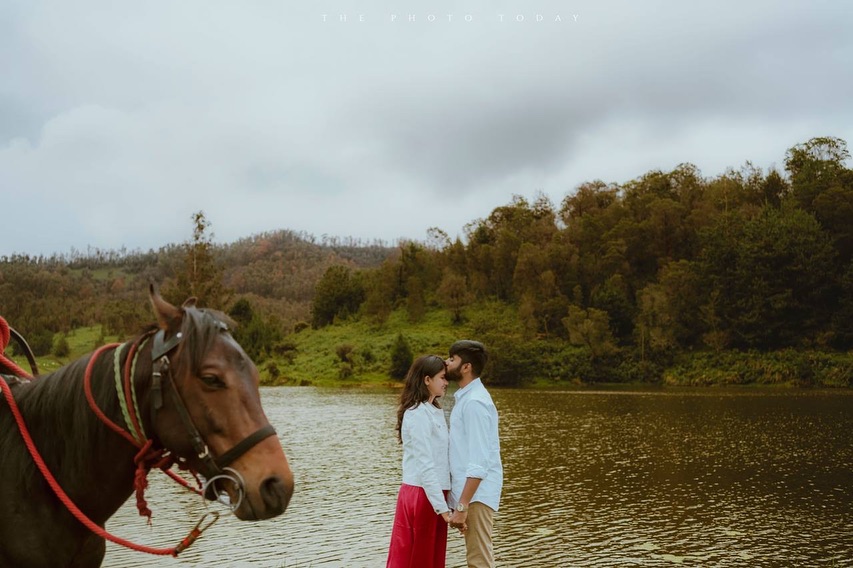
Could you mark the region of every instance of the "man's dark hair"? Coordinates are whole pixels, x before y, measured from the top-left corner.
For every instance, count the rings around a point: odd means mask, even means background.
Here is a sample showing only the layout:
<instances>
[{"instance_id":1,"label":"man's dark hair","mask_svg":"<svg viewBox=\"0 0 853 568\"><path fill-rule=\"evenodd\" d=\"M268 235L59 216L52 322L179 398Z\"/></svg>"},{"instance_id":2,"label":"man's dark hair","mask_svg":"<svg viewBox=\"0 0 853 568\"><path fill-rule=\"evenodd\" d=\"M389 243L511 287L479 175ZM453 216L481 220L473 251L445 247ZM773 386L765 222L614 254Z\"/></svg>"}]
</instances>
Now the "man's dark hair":
<instances>
[{"instance_id":1,"label":"man's dark hair","mask_svg":"<svg viewBox=\"0 0 853 568\"><path fill-rule=\"evenodd\" d=\"M460 340L451 345L449 352L450 356L458 355L463 363L471 363L473 372L476 377L480 376L485 366L488 359L488 353L483 344L477 341L469 340Z\"/></svg>"}]
</instances>

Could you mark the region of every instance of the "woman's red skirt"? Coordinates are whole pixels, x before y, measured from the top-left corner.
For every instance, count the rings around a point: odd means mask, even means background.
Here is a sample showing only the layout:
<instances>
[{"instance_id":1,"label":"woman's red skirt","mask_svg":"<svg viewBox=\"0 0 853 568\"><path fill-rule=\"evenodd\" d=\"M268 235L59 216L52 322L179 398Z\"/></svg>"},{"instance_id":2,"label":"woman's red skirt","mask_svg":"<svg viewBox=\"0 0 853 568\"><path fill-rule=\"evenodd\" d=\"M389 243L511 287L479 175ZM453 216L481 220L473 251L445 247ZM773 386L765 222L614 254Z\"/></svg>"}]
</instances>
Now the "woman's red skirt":
<instances>
[{"instance_id":1,"label":"woman's red skirt","mask_svg":"<svg viewBox=\"0 0 853 568\"><path fill-rule=\"evenodd\" d=\"M445 568L448 526L441 515L436 514L423 488L404 484L399 491L386 568Z\"/></svg>"}]
</instances>

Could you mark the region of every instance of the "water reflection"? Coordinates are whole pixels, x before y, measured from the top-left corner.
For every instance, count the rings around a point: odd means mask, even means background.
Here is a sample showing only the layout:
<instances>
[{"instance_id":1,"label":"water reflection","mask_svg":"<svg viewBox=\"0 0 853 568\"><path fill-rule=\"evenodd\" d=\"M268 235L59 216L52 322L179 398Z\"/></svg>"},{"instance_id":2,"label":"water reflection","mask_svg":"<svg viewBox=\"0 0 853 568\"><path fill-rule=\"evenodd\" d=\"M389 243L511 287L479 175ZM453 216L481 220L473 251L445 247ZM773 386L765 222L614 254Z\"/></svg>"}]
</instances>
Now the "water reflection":
<instances>
[{"instance_id":1,"label":"water reflection","mask_svg":"<svg viewBox=\"0 0 853 568\"><path fill-rule=\"evenodd\" d=\"M502 451L506 478L501 510L495 521L498 565L511 567L628 566L853 566L853 393L676 391L636 392L542 392L494 390L493 395L501 416ZM178 559L147 556L109 544L105 566L383 567L400 475L400 449L393 435L395 393L334 391L305 388L264 389L264 407L282 439L296 477L296 492L284 517L252 524L225 517ZM107 526L120 535L155 546L171 546L181 539L205 510L203 503L154 473L148 495L155 525L149 529L130 502ZM447 566L464 566L462 538L451 533Z\"/></svg>"}]
</instances>

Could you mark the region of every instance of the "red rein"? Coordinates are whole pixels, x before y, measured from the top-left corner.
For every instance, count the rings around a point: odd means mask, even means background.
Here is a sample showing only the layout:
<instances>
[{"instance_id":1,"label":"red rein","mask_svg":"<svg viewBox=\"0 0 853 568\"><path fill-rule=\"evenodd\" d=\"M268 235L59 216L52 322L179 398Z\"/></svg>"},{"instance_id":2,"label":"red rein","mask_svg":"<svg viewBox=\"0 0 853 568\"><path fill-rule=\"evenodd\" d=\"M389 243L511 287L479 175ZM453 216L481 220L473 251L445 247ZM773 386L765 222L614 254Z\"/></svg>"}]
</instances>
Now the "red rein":
<instances>
[{"instance_id":1,"label":"red rein","mask_svg":"<svg viewBox=\"0 0 853 568\"><path fill-rule=\"evenodd\" d=\"M155 548L136 544L111 534L88 518L69 498L49 470L35 445L13 396L10 385L4 380L0 380L0 387L14 416L23 439L35 463L56 495L69 511L85 526L100 537L130 549L155 555L168 556L176 556L198 538L205 529L215 522L219 515L214 513L214 520L202 528L200 522L177 546L168 548ZM95 363L102 352L115 347L119 344L109 344L101 347L93 353L87 366L84 378L84 389L89 406L102 422L139 449L134 459L137 468L134 478L137 506L141 516L146 516L151 522L151 513L144 498L144 492L148 484L147 475L152 468L157 468L162 470L184 486L198 492L179 476L168 469L176 463L173 457L167 454L166 449L152 449L153 441L149 439L141 445L133 436L110 420L96 404L91 389L91 376ZM130 375L131 363L139 342L133 344L125 366L124 395L130 401L132 384ZM5 348L9 340L8 324L0 316L0 346ZM30 376L3 356L3 349L0 349L0 362L22 376ZM134 428L137 432L142 432L132 404L128 404Z\"/></svg>"},{"instance_id":2,"label":"red rein","mask_svg":"<svg viewBox=\"0 0 853 568\"><path fill-rule=\"evenodd\" d=\"M109 344L101 347L93 353L87 366L84 377L84 389L89 406L98 418L109 428L126 439L130 443L140 449L133 461L137 466L134 483L139 514L148 518L149 524L151 519L151 512L144 497L144 492L148 485L147 476L151 469L157 468L163 471L177 482L190 489L195 490L184 480L173 472L169 471L170 467L176 463L173 457L167 454L165 449L152 449L153 441L149 439L142 445L135 437L109 419L96 404L91 388L91 377L95 363L102 352L119 346L119 344ZM138 346L138 342L132 345L125 367L124 388L124 394L133 426L140 438L142 431L132 403L132 397L130 391L132 384L130 373L133 357Z\"/></svg>"}]
</instances>

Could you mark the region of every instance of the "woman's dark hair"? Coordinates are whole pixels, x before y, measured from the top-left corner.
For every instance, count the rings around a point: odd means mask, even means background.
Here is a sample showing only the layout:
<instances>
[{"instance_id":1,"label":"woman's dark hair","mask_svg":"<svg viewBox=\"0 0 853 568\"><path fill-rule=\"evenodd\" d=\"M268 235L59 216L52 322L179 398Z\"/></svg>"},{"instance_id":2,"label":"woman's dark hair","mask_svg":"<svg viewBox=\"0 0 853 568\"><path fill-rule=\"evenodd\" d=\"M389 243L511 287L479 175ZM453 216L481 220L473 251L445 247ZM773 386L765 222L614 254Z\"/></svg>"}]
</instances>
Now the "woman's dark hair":
<instances>
[{"instance_id":1,"label":"woman's dark hair","mask_svg":"<svg viewBox=\"0 0 853 568\"><path fill-rule=\"evenodd\" d=\"M444 360L435 354L418 357L411 365L406 376L397 411L397 422L396 429L398 440L402 443L401 431L403 418L405 411L429 400L430 394L424 381L425 377L434 377L446 368ZM441 408L436 398L432 404L437 407Z\"/></svg>"}]
</instances>

